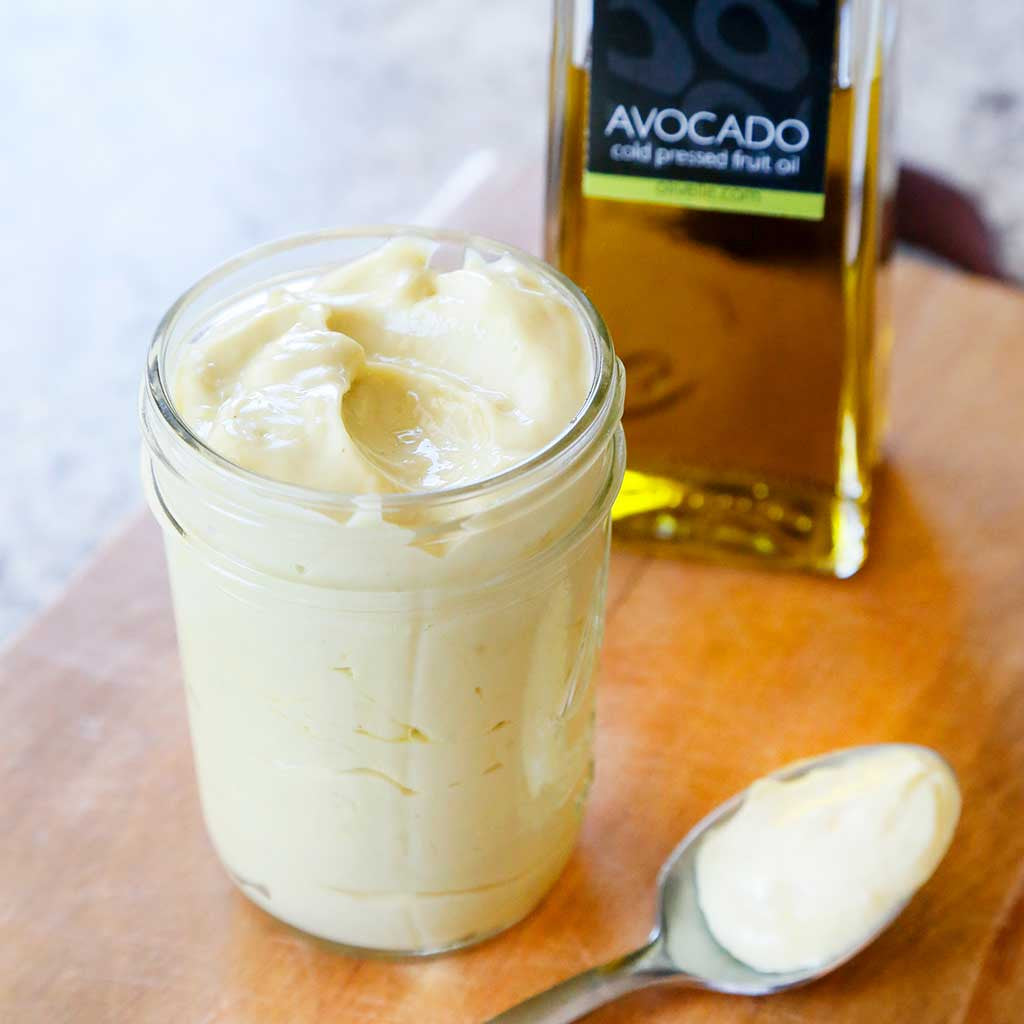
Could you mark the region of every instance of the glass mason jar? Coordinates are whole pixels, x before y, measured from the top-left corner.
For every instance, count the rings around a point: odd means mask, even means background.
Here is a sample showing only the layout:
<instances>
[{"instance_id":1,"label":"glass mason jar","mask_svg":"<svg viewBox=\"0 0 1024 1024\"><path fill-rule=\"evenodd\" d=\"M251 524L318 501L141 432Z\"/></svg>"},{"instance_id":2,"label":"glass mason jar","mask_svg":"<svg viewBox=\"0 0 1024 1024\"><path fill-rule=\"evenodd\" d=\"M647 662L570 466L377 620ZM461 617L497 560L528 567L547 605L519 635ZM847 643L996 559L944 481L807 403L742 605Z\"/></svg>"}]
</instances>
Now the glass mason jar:
<instances>
[{"instance_id":1,"label":"glass mason jar","mask_svg":"<svg viewBox=\"0 0 1024 1024\"><path fill-rule=\"evenodd\" d=\"M592 771L593 674L602 634L611 506L624 473L623 373L599 315L572 282L525 254L474 236L406 228L321 232L259 247L219 267L188 291L167 313L152 342L141 397L144 481L150 506L163 529L201 801L209 834L229 875L249 898L275 916L305 931L349 947L405 955L440 951L479 940L514 923L534 907L561 872L574 843ZM576 311L592 351L593 381L584 409L556 441L528 461L482 482L433 492L389 495L328 493L274 481L238 467L205 446L178 417L169 395L178 353L211 324L261 300L270 285L297 288L394 236L423 236L436 243L435 265L458 266L467 247L489 260L510 254L544 279Z\"/></svg>"},{"instance_id":2,"label":"glass mason jar","mask_svg":"<svg viewBox=\"0 0 1024 1024\"><path fill-rule=\"evenodd\" d=\"M811 570L840 577L854 574L866 557L873 466L877 459L891 330L888 299L896 168L893 157L893 63L897 5L893 0L556 0L551 68L546 257L587 291L609 324L631 382L623 415L630 462L613 515L618 533L705 558Z\"/></svg>"}]
</instances>

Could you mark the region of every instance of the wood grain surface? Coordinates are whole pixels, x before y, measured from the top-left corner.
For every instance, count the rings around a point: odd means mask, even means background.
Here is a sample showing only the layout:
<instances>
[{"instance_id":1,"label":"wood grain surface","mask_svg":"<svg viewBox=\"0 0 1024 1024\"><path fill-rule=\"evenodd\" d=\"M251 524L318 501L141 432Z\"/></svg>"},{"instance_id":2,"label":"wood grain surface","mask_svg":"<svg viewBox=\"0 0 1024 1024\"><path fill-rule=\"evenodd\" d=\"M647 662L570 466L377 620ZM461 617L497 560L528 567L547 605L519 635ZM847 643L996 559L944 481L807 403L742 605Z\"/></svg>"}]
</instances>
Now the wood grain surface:
<instances>
[{"instance_id":1,"label":"wood grain surface","mask_svg":"<svg viewBox=\"0 0 1024 1024\"><path fill-rule=\"evenodd\" d=\"M869 1024L1011 1024L1024 1016L1024 298L1002 287L906 262L898 268L898 331L888 463L880 476L872 556L862 573L846 583L653 559L621 550L615 552L600 686L596 781L579 848L551 895L527 921L476 949L424 962L393 963L351 960L274 922L234 891L216 861L203 831L193 777L166 581L156 525L137 519L103 551L60 601L6 651L0 664L0 778L4 825L0 838L0 1021L158 1024L310 1024L314 1022L475 1022L579 969L621 953L642 940L651 924L656 869L680 836L709 809L753 778L791 759L854 743L906 739L933 745L951 758L965 790L965 815L948 859L896 926L860 958L815 987L757 1002L667 989L641 994L594 1015L595 1024L635 1021Z\"/></svg>"}]
</instances>

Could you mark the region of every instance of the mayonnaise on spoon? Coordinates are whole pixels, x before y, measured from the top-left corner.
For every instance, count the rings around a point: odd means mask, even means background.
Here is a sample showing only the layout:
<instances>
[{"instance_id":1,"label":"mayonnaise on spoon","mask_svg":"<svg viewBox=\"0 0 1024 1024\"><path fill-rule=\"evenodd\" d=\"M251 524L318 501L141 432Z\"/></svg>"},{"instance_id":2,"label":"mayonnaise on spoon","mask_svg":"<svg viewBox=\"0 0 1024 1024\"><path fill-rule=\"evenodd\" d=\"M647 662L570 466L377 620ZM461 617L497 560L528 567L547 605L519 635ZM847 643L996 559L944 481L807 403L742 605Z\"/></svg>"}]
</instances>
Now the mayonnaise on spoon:
<instances>
[{"instance_id":1,"label":"mayonnaise on spoon","mask_svg":"<svg viewBox=\"0 0 1024 1024\"><path fill-rule=\"evenodd\" d=\"M845 759L787 780L769 777L751 785L737 813L706 835L696 856L697 893L701 911L715 939L739 960L762 972L782 972L814 967L830 961L879 928L930 877L948 848L959 816L960 798L956 781L947 764L931 750L915 746L884 745L856 758Z\"/></svg>"},{"instance_id":2,"label":"mayonnaise on spoon","mask_svg":"<svg viewBox=\"0 0 1024 1024\"><path fill-rule=\"evenodd\" d=\"M960 794L953 771L936 751L910 744L880 744L837 751L781 768L725 802L700 821L674 850L660 871L658 923L644 948L569 979L494 1018L490 1024L567 1024L634 990L665 983L749 996L763 996L815 981L855 956L893 923L918 888L929 878L948 848L959 816Z\"/></svg>"}]
</instances>

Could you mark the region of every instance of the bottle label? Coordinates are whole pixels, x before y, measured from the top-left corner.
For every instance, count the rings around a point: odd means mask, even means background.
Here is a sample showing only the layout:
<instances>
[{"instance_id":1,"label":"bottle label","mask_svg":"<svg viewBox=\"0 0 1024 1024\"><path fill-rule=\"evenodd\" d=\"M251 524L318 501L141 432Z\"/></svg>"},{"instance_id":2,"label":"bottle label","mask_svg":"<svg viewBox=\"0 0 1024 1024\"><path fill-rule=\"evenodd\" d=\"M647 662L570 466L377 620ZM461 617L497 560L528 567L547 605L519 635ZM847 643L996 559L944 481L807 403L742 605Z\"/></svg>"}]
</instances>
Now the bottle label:
<instances>
[{"instance_id":1,"label":"bottle label","mask_svg":"<svg viewBox=\"0 0 1024 1024\"><path fill-rule=\"evenodd\" d=\"M582 192L594 198L817 220L824 216L824 185L837 0L594 0L587 159Z\"/></svg>"}]
</instances>

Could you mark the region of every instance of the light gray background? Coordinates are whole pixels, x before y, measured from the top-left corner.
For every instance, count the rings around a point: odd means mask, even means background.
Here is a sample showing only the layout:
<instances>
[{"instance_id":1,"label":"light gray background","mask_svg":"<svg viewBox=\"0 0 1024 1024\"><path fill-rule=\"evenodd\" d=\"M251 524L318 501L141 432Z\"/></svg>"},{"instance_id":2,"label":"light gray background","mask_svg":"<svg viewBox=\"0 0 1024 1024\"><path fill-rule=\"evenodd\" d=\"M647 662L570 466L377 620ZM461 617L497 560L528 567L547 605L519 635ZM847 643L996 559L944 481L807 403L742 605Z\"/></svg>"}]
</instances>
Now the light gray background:
<instances>
[{"instance_id":1,"label":"light gray background","mask_svg":"<svg viewBox=\"0 0 1024 1024\"><path fill-rule=\"evenodd\" d=\"M139 504L135 399L146 344L162 311L193 279L240 248L297 230L409 216L423 205L459 160L480 146L516 147L526 154L540 152L543 140L550 0L183 0L151 2L13 0L0 5L0 321L0 638L9 633L55 593L93 548ZM902 74L904 154L975 190L1002 231L1012 268L1024 276L1024 87L1024 5L1018 0L905 0Z\"/></svg>"}]
</instances>

